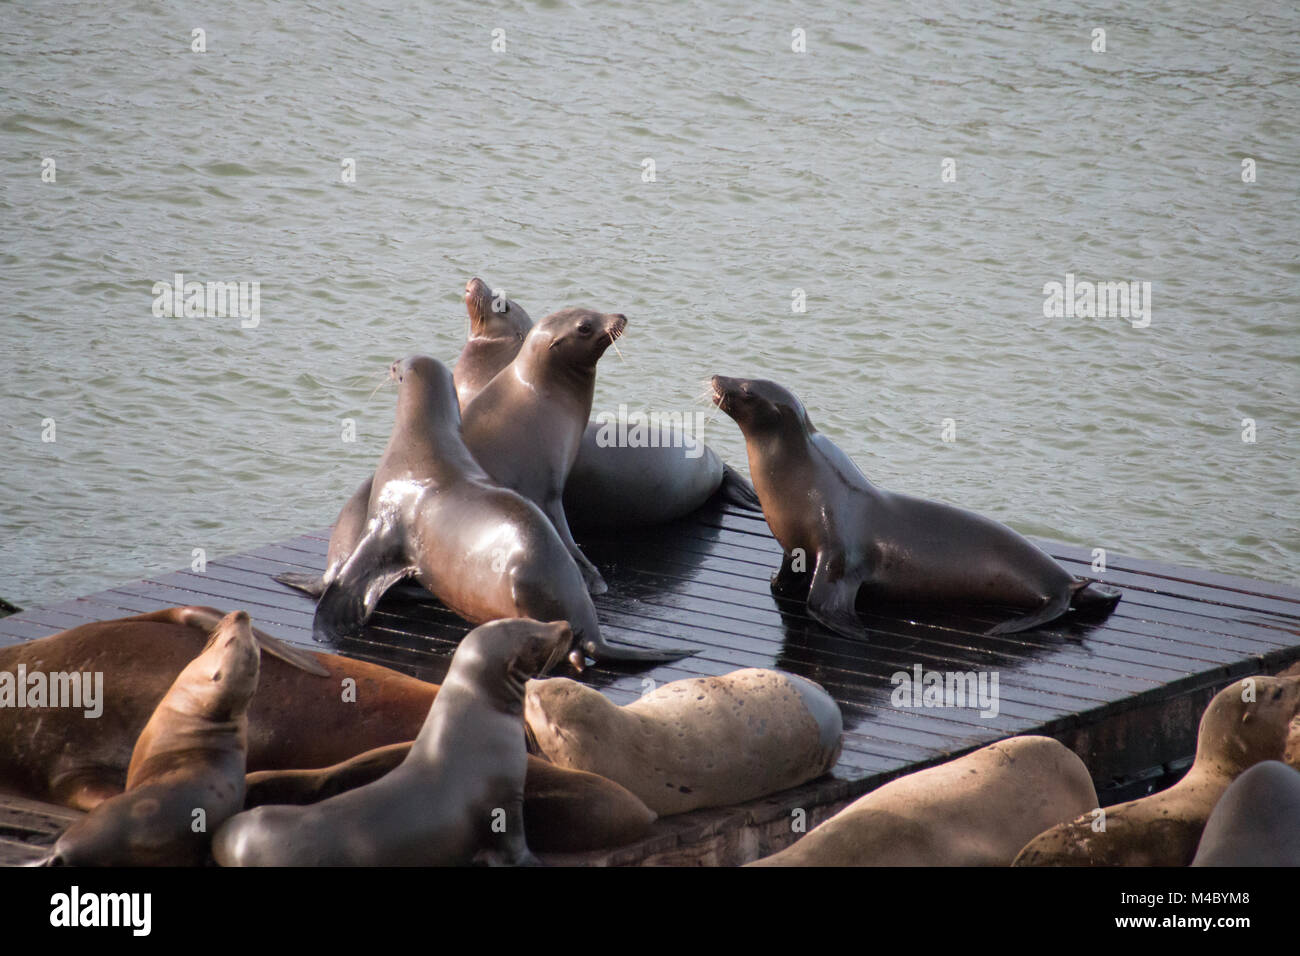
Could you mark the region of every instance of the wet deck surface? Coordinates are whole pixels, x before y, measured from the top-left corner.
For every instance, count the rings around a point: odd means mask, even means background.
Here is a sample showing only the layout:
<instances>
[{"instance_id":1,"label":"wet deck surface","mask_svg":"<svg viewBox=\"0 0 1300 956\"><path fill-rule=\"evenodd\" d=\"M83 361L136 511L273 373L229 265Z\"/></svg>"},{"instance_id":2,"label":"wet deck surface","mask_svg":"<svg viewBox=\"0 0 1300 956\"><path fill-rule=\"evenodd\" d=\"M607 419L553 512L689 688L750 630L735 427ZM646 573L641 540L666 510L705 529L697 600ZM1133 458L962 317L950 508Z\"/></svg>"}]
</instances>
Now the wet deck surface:
<instances>
[{"instance_id":1,"label":"wet deck surface","mask_svg":"<svg viewBox=\"0 0 1300 956\"><path fill-rule=\"evenodd\" d=\"M1079 751L1099 782L1189 755L1195 739L1195 716L1213 691L1238 675L1277 671L1300 657L1300 588L1108 555L1105 573L1091 571L1092 549L1048 541L1037 542L1074 574L1103 580L1125 595L1113 614L1099 623L1063 619L1029 633L991 637L982 632L999 619L996 612L919 621L896 609L862 609L867 638L859 642L836 636L808 618L802 605L775 601L767 585L781 553L760 514L708 507L680 523L612 539L582 541L611 587L596 603L606 640L701 648L696 657L634 673L593 668L582 678L622 705L656 683L750 667L779 667L819 682L839 701L845 719L844 753L823 789L828 802L861 793L892 777L1014 734L1037 732L1058 737ZM204 573L182 571L112 588L77 600L0 619L0 644L41 637L83 623L185 604L248 610L257 625L289 642L320 649L311 639L313 601L271 580L280 570L321 571L329 533L325 530L209 562ZM331 650L394 667L423 679L441 681L455 644L469 627L426 593L404 588L385 597L363 637ZM997 673L998 714L987 718L976 708L901 708L891 705L891 675L920 664L925 671Z\"/></svg>"}]
</instances>

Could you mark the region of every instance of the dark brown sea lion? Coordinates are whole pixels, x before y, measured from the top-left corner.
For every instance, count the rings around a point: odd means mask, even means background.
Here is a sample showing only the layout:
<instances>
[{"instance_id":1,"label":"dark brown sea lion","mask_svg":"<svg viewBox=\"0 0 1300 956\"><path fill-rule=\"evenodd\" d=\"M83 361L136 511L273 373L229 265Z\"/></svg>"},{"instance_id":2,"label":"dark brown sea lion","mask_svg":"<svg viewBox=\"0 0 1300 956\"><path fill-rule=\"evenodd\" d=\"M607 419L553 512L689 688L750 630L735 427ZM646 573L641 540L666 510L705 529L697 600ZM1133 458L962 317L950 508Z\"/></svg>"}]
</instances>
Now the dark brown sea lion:
<instances>
[{"instance_id":1,"label":"dark brown sea lion","mask_svg":"<svg viewBox=\"0 0 1300 956\"><path fill-rule=\"evenodd\" d=\"M832 630L854 638L865 633L855 611L856 602L1023 607L1026 613L990 628L989 634L1020 632L1053 620L1072 608L1109 613L1121 595L1073 576L1025 538L996 521L947 505L883 491L872 485L847 455L814 428L800 400L775 382L712 377L715 404L738 423L746 440L751 472L770 529L786 553L771 588L779 597L806 598L809 614Z\"/></svg>"},{"instance_id":2,"label":"dark brown sea lion","mask_svg":"<svg viewBox=\"0 0 1300 956\"><path fill-rule=\"evenodd\" d=\"M1199 723L1196 759L1187 774L1172 787L1138 800L1104 809L1104 815L1090 813L1049 829L1030 841L1015 859L1016 866L1187 866L1192 862L1210 814L1232 782L1258 762L1282 758L1290 724L1300 710L1300 679L1259 676L1236 681L1213 698Z\"/></svg>"},{"instance_id":3,"label":"dark brown sea lion","mask_svg":"<svg viewBox=\"0 0 1300 956\"><path fill-rule=\"evenodd\" d=\"M216 834L212 852L221 865L457 865L476 861L521 864L535 862L526 840L523 812L527 757L522 713L525 682L566 656L574 639L566 623L517 619L492 622L475 629L460 642L429 716L403 763L374 782L305 807L265 806L235 815Z\"/></svg>"},{"instance_id":4,"label":"dark brown sea lion","mask_svg":"<svg viewBox=\"0 0 1300 956\"><path fill-rule=\"evenodd\" d=\"M212 831L243 807L248 720L246 711L258 684L259 648L246 613L238 610L220 621L200 654L182 670L150 718L133 749L125 792L106 800L60 835L44 864L82 866L198 866L205 860Z\"/></svg>"},{"instance_id":5,"label":"dark brown sea lion","mask_svg":"<svg viewBox=\"0 0 1300 956\"><path fill-rule=\"evenodd\" d=\"M550 520L581 571L591 593L602 594L608 589L599 573L572 539L563 504L563 491L592 411L597 362L609 346L625 332L626 316L573 308L550 314L528 332L517 356L472 399L462 412L462 435L474 458L493 480L534 502Z\"/></svg>"},{"instance_id":6,"label":"dark brown sea lion","mask_svg":"<svg viewBox=\"0 0 1300 956\"><path fill-rule=\"evenodd\" d=\"M148 720L174 680L204 646L221 613L208 607L178 607L122 619L90 623L43 638L0 649L0 673L103 674L104 701L100 717L87 719L82 710L59 707L0 707L0 790L87 811L124 790L133 748ZM254 628L252 633L264 650L257 692L249 709L248 768L253 771L329 765L369 749L411 738L419 729L439 688L378 665L291 647Z\"/></svg>"},{"instance_id":7,"label":"dark brown sea lion","mask_svg":"<svg viewBox=\"0 0 1300 956\"><path fill-rule=\"evenodd\" d=\"M524 791L524 822L530 845L537 851L572 853L622 845L643 836L657 817L641 800L617 783L595 774L561 768L529 754ZM248 775L245 808L273 804L305 805L318 802L375 781L402 763L412 747L411 741L373 750L331 767L314 770L265 771Z\"/></svg>"},{"instance_id":8,"label":"dark brown sea lion","mask_svg":"<svg viewBox=\"0 0 1300 956\"><path fill-rule=\"evenodd\" d=\"M607 441L609 430L598 421L588 422L564 489L563 507L572 530L606 532L665 523L690 514L717 493L723 502L751 510L761 509L753 487L702 441L702 436L688 434L678 425L655 446L636 447ZM470 336L453 369L462 410L500 370L513 361L533 323L524 308L494 291L476 277L467 284L465 299L471 326Z\"/></svg>"},{"instance_id":9,"label":"dark brown sea lion","mask_svg":"<svg viewBox=\"0 0 1300 956\"><path fill-rule=\"evenodd\" d=\"M1300 867L1300 772L1279 761L1263 761L1245 771L1228 788L1211 813L1200 840L1192 866L1239 866Z\"/></svg>"},{"instance_id":10,"label":"dark brown sea lion","mask_svg":"<svg viewBox=\"0 0 1300 956\"><path fill-rule=\"evenodd\" d=\"M375 473L366 532L318 601L313 627L317 640L331 642L357 635L386 590L398 581L412 576L451 609L472 623L518 617L569 621L575 640L569 659L575 670L584 667L584 654L600 661L659 661L676 659L693 652L608 645L601 637L594 606L577 567L555 529L532 501L492 480L461 439L458 405L450 372L433 358L417 356L392 364L391 374L399 384L396 418L392 435Z\"/></svg>"}]
</instances>

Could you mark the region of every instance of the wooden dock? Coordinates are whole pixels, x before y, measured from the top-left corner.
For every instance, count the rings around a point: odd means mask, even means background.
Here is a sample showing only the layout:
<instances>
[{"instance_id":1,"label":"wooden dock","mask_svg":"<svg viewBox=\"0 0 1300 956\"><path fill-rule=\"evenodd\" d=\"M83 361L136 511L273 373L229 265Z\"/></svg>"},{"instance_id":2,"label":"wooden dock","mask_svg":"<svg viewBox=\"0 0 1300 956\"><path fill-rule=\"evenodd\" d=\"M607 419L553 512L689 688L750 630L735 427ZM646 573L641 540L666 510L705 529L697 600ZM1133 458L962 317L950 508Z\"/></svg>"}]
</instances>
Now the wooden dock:
<instances>
[{"instance_id":1,"label":"wooden dock","mask_svg":"<svg viewBox=\"0 0 1300 956\"><path fill-rule=\"evenodd\" d=\"M645 840L614 850L550 862L608 864L655 863L728 864L754 859L791 843L792 812L802 808L809 828L857 796L891 779L1012 735L1038 732L1060 739L1084 758L1107 804L1145 792L1186 767L1194 750L1197 721L1209 698L1230 680L1254 673L1275 673L1300 658L1300 588L1109 555L1105 573L1091 571L1091 548L1046 541L1037 542L1077 575L1103 579L1125 595L1113 615L1098 624L1065 619L1029 633L992 637L982 634L995 617L910 621L890 612L864 611L869 638L858 642L834 635L809 619L801 606L774 600L767 583L782 553L759 513L709 506L679 523L618 538L582 541L611 587L596 603L606 640L700 647L698 656L630 675L594 667L583 679L623 705L656 683L750 667L778 667L819 682L839 701L845 721L844 752L830 777L744 806L701 811L661 820ZM249 611L258 626L292 643L318 649L311 639L312 600L271 580L278 571L323 569L328 530L208 562L205 573L177 572L0 619L0 644L42 637L79 624L187 603ZM334 650L439 682L467 625L422 591L405 587L387 595L362 638ZM988 718L973 708L900 708L891 704L891 675L920 665L925 671L997 673L998 713ZM32 858L70 818L70 811L0 798L0 863Z\"/></svg>"}]
</instances>

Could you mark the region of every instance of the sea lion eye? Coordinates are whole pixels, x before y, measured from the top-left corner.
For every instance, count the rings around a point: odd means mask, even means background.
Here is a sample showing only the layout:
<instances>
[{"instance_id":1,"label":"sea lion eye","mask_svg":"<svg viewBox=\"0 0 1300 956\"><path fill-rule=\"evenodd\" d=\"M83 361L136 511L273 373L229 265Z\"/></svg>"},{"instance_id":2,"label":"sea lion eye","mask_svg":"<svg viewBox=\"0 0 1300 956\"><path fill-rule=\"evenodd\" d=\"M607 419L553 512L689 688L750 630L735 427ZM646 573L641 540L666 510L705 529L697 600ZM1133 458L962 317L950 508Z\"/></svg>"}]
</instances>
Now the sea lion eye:
<instances>
[{"instance_id":1,"label":"sea lion eye","mask_svg":"<svg viewBox=\"0 0 1300 956\"><path fill-rule=\"evenodd\" d=\"M590 335L592 330L591 326L588 322L584 322L580 323L577 330L580 335L585 336Z\"/></svg>"}]
</instances>

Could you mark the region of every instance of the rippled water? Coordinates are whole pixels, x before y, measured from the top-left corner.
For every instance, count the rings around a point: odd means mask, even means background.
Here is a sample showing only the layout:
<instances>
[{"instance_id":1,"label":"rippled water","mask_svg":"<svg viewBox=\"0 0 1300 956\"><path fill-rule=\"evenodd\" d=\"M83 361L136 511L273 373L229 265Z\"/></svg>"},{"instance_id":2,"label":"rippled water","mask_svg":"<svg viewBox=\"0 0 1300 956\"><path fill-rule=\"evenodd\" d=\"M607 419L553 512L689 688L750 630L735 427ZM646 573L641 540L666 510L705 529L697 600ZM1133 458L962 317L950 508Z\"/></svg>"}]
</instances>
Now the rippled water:
<instances>
[{"instance_id":1,"label":"rippled water","mask_svg":"<svg viewBox=\"0 0 1300 956\"><path fill-rule=\"evenodd\" d=\"M217 556L326 525L383 448L392 421L393 391L369 395L392 359L419 349L451 362L466 334L461 289L477 273L540 316L566 304L626 312L630 331L602 364L597 403L689 411L710 372L774 377L800 393L814 418L882 487L956 502L1036 533L1163 560L1281 580L1300 578L1296 509L1300 180L1300 17L1294 4L1023 4L934 3L925 17L894 4L835 2L813 11L783 4L554 3L484 4L231 5L7 3L0 7L1 396L0 595L28 606L189 565L193 547ZM1043 317L1043 285L1065 277L1152 282L1152 323ZM180 272L193 279L261 282L260 325L242 330L238 319L153 317L153 284ZM710 422L705 438L734 464L745 466L740 433L723 417ZM205 29L207 53L190 51L193 28ZM356 419L357 441L341 441L341 419ZM341 183L342 159L355 159L356 183ZM806 30L807 53L791 51L793 29ZM792 313L793 289L806 291L807 313ZM1256 160L1257 182L1242 182L1244 157ZM941 181L943 158L956 160L956 182ZM1258 440L1242 442L1243 418L1255 419ZM1096 27L1106 29L1106 53L1091 51ZM493 53L493 29L505 30L506 52ZM56 182L41 179L45 157L55 159ZM950 417L958 440L940 439Z\"/></svg>"}]
</instances>

